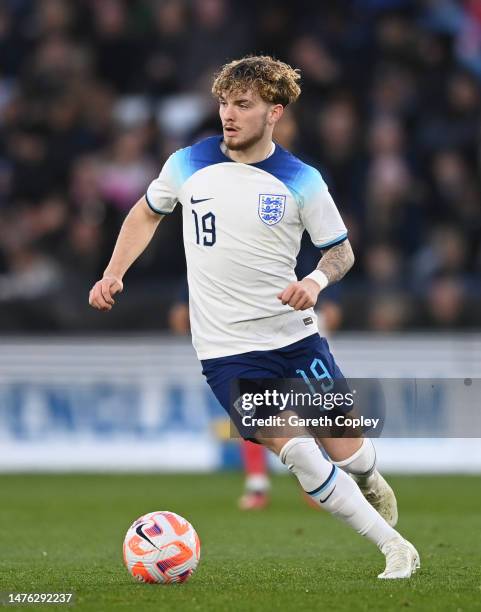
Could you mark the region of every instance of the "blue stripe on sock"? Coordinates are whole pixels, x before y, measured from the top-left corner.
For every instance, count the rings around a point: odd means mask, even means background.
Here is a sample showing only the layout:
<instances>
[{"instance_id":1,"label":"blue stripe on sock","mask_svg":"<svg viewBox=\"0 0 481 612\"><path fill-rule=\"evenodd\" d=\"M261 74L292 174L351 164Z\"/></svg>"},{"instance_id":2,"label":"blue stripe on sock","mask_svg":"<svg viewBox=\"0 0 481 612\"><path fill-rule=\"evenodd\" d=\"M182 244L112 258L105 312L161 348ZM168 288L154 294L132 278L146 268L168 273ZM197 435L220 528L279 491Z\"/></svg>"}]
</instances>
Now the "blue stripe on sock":
<instances>
[{"instance_id":1,"label":"blue stripe on sock","mask_svg":"<svg viewBox=\"0 0 481 612\"><path fill-rule=\"evenodd\" d=\"M324 490L332 483L335 478L337 474L337 470L338 470L337 466L333 465L330 474L326 480L316 489L310 492L307 492L307 494L312 496L320 493Z\"/></svg>"}]
</instances>

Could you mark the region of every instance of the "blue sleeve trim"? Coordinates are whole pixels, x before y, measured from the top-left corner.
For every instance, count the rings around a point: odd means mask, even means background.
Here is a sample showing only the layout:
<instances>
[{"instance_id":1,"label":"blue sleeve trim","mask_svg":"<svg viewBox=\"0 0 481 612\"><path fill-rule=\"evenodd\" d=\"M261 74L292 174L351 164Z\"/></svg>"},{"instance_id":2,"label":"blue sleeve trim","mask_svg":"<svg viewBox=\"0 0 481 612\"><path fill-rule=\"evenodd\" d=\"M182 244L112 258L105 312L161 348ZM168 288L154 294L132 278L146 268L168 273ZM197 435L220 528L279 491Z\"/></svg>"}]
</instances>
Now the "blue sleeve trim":
<instances>
[{"instance_id":1,"label":"blue sleeve trim","mask_svg":"<svg viewBox=\"0 0 481 612\"><path fill-rule=\"evenodd\" d=\"M147 193L145 193L145 198L148 205L151 210L156 213L162 215L169 215L173 212L172 211L168 212L164 211L161 211L155 208L151 203L148 197Z\"/></svg>"},{"instance_id":2,"label":"blue sleeve trim","mask_svg":"<svg viewBox=\"0 0 481 612\"><path fill-rule=\"evenodd\" d=\"M283 183L290 191L300 209L304 204L304 200L309 194L309 189L316 188L325 184L319 172L314 168L303 162L276 143L274 152L271 156L264 160L250 165L265 171L274 176Z\"/></svg>"},{"instance_id":3,"label":"blue sleeve trim","mask_svg":"<svg viewBox=\"0 0 481 612\"><path fill-rule=\"evenodd\" d=\"M325 248L334 246L341 243L347 239L347 232L340 236L328 242L321 245L319 245L315 244L316 247L320 249L324 249Z\"/></svg>"}]
</instances>

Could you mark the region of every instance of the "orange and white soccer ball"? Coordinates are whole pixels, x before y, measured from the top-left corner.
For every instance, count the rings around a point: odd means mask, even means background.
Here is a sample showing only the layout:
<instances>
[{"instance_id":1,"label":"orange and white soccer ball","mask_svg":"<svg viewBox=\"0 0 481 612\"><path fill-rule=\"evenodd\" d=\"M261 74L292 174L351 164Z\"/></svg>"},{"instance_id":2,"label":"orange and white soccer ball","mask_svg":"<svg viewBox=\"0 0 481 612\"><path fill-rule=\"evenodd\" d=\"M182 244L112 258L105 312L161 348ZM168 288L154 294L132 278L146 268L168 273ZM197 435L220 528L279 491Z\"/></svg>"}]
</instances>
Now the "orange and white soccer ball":
<instances>
[{"instance_id":1,"label":"orange and white soccer ball","mask_svg":"<svg viewBox=\"0 0 481 612\"><path fill-rule=\"evenodd\" d=\"M136 520L129 529L125 537L123 551L125 564L131 575L141 582L165 584L186 582L192 574L198 565L200 557L200 541L194 528L187 520L177 514L167 511L157 511L145 515Z\"/></svg>"}]
</instances>

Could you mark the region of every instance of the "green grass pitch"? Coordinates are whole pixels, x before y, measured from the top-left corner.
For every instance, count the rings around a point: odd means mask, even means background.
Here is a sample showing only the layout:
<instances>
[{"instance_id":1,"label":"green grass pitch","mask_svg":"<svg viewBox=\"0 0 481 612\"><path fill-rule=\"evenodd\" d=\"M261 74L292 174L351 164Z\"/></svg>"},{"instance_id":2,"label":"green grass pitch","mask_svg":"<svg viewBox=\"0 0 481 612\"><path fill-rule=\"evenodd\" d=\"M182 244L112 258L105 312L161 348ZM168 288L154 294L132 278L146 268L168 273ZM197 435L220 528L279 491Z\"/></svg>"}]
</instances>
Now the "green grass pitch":
<instances>
[{"instance_id":1,"label":"green grass pitch","mask_svg":"<svg viewBox=\"0 0 481 612\"><path fill-rule=\"evenodd\" d=\"M400 512L399 529L419 547L422 563L421 571L408 581L380 581L375 577L383 568L383 558L374 546L325 513L306 506L294 479L286 474L273 477L272 505L264 512L241 513L235 503L243 482L240 473L206 475L0 475L0 591L43 592L76 591L74 610L100 612L113 610L160 611L234 611L309 610L343 611L405 610L465 612L481 608L481 490L479 477L437 476L392 477L390 481L397 492ZM171 586L137 584L123 568L121 550L124 535L131 522L141 514L156 510L171 510L185 516L196 528L202 541L201 562L196 573L187 584ZM36 605L28 608L50 609L54 606Z\"/></svg>"}]
</instances>

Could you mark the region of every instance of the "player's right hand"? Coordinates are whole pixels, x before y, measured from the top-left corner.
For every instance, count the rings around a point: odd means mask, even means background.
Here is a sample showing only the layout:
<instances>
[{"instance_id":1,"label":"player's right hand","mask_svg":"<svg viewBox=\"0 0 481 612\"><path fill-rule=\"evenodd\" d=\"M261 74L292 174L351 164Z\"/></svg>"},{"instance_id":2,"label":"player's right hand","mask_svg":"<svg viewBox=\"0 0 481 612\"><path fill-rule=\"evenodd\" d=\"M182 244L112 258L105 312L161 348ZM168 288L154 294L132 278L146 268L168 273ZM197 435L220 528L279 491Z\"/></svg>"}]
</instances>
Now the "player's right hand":
<instances>
[{"instance_id":1,"label":"player's right hand","mask_svg":"<svg viewBox=\"0 0 481 612\"><path fill-rule=\"evenodd\" d=\"M92 307L102 311L110 311L115 303L113 296L123 290L123 284L121 279L111 276L104 276L101 280L97 281L90 291L89 296L89 303Z\"/></svg>"}]
</instances>

